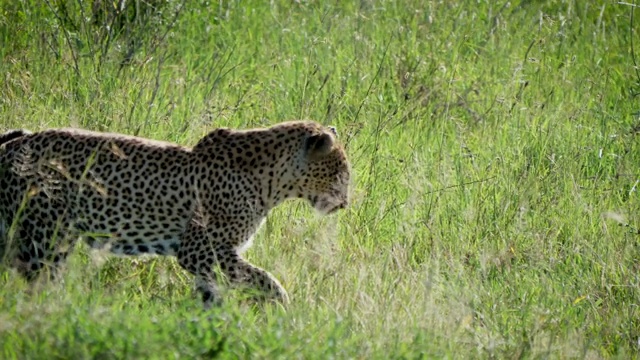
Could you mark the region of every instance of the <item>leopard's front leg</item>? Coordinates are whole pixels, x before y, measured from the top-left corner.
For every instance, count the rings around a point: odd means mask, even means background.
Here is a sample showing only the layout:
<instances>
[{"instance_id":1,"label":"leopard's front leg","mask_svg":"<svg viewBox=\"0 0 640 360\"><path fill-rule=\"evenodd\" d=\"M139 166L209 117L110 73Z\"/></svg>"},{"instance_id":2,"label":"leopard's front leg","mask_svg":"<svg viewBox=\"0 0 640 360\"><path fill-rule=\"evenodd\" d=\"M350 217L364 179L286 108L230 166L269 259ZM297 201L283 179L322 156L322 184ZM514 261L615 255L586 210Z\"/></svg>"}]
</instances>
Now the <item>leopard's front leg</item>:
<instances>
[{"instance_id":1,"label":"leopard's front leg","mask_svg":"<svg viewBox=\"0 0 640 360\"><path fill-rule=\"evenodd\" d=\"M201 294L205 310L214 306L218 306L223 302L220 294L214 272L214 266L217 262L216 255L214 247L205 227L192 222L183 235L181 239L181 244L177 254L178 263L186 270L195 276L195 282L196 288Z\"/></svg>"},{"instance_id":2,"label":"leopard's front leg","mask_svg":"<svg viewBox=\"0 0 640 360\"><path fill-rule=\"evenodd\" d=\"M214 234L220 234L219 229L200 225L194 221L189 226L181 238L181 244L177 256L180 265L195 276L196 288L202 295L205 309L221 304L222 301L214 271L215 266L219 265L222 272L232 284L245 286L258 290L261 294L260 299L274 300L287 305L289 301L287 293L280 283L270 274L264 270L249 263L239 255L233 244L239 243L238 239L232 238L229 234L223 239Z\"/></svg>"},{"instance_id":3,"label":"leopard's front leg","mask_svg":"<svg viewBox=\"0 0 640 360\"><path fill-rule=\"evenodd\" d=\"M226 244L216 248L217 259L221 269L231 283L254 289L260 291L259 299L266 300L274 300L285 305L289 303L289 298L286 291L276 278L266 271L258 267L251 264L241 257L235 249Z\"/></svg>"}]
</instances>

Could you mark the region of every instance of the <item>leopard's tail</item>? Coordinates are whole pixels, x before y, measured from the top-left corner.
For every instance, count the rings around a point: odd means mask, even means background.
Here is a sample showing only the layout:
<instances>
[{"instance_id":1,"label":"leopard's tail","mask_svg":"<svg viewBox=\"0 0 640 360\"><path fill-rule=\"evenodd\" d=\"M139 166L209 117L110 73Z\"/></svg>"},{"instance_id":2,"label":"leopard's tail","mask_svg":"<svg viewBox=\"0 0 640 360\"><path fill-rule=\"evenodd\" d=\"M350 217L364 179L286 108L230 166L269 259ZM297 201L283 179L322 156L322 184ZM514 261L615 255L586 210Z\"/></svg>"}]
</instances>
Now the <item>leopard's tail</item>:
<instances>
[{"instance_id":1,"label":"leopard's tail","mask_svg":"<svg viewBox=\"0 0 640 360\"><path fill-rule=\"evenodd\" d=\"M28 130L24 129L13 129L1 134L0 135L0 145L7 143L15 139L32 134L33 133Z\"/></svg>"}]
</instances>

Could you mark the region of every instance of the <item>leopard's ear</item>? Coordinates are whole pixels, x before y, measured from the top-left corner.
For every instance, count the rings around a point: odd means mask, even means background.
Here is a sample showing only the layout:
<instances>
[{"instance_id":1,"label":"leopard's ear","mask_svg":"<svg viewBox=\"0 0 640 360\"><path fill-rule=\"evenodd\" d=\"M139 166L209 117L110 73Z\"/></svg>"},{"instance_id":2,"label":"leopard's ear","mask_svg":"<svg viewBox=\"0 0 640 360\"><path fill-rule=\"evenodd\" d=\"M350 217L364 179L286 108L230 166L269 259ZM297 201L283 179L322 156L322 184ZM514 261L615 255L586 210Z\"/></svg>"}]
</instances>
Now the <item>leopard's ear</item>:
<instances>
[{"instance_id":1,"label":"leopard's ear","mask_svg":"<svg viewBox=\"0 0 640 360\"><path fill-rule=\"evenodd\" d=\"M334 145L334 138L330 133L324 132L323 133L311 135L305 140L305 153L311 158L318 158L328 154L332 149Z\"/></svg>"}]
</instances>

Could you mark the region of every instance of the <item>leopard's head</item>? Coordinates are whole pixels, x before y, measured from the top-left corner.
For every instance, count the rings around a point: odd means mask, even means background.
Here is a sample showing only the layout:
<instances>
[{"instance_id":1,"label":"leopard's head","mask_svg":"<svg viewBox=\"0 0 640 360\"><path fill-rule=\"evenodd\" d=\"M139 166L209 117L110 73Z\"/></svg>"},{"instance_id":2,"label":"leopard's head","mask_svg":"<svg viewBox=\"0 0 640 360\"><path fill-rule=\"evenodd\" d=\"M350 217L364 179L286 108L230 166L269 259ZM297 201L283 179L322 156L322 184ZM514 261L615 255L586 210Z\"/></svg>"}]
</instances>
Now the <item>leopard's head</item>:
<instances>
[{"instance_id":1,"label":"leopard's head","mask_svg":"<svg viewBox=\"0 0 640 360\"><path fill-rule=\"evenodd\" d=\"M328 214L347 207L349 203L349 191L351 171L344 147L337 140L337 133L335 128L321 126L306 134L302 143L301 176L297 180L300 191L299 196L309 201L314 208L323 214Z\"/></svg>"}]
</instances>

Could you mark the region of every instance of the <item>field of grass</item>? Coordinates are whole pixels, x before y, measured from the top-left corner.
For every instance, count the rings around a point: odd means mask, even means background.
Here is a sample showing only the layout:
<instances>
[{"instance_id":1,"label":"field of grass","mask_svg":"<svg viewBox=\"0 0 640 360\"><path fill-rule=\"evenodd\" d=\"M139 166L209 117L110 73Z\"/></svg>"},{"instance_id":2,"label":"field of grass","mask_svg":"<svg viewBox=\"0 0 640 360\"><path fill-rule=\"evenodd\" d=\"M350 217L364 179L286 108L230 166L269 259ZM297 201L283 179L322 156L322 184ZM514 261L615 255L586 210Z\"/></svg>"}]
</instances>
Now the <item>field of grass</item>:
<instances>
[{"instance_id":1,"label":"field of grass","mask_svg":"<svg viewBox=\"0 0 640 360\"><path fill-rule=\"evenodd\" d=\"M256 309L242 304L232 292L223 307L204 313L190 277L172 258L109 258L80 246L67 266L63 281L31 291L11 270L0 273L0 359L241 358L636 358L640 356L640 141L640 69L633 64L640 55L640 11L629 4L591 0L503 1L370 0L352 1L154 1L156 9L136 0L117 17L107 1L53 1L0 1L0 131L23 126L32 130L66 126L120 132L192 145L207 132L219 126L246 128L306 117L336 126L347 147L354 171L352 207L322 219L303 202L291 201L272 212L246 257L279 278L293 300L288 309L272 306Z\"/></svg>"}]
</instances>

